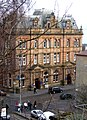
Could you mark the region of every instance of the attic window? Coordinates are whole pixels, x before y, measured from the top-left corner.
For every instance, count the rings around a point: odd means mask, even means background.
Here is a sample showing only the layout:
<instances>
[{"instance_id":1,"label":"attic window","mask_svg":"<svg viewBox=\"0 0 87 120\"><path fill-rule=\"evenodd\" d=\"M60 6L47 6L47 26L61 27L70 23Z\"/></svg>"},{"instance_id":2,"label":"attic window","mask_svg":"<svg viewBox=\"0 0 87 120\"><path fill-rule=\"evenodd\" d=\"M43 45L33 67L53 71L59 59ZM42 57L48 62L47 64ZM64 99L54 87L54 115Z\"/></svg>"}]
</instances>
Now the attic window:
<instances>
[{"instance_id":1,"label":"attic window","mask_svg":"<svg viewBox=\"0 0 87 120\"><path fill-rule=\"evenodd\" d=\"M73 24L74 25L75 25L74 21Z\"/></svg>"},{"instance_id":2,"label":"attic window","mask_svg":"<svg viewBox=\"0 0 87 120\"><path fill-rule=\"evenodd\" d=\"M48 24L48 28L52 27L51 26L49 22Z\"/></svg>"}]
</instances>

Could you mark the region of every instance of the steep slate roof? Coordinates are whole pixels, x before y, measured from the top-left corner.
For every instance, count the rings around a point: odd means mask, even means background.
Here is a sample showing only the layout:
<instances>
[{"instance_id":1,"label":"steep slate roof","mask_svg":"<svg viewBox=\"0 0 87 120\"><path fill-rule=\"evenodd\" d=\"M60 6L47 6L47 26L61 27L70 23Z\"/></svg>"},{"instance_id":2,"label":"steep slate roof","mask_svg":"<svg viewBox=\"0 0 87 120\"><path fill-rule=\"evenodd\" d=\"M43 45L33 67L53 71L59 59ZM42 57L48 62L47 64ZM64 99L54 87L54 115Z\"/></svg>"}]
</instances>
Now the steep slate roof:
<instances>
[{"instance_id":1,"label":"steep slate roof","mask_svg":"<svg viewBox=\"0 0 87 120\"><path fill-rule=\"evenodd\" d=\"M29 28L31 25L33 28L32 23L32 22L36 17L39 18L38 28L40 26L42 28L46 27L43 25L47 22L48 18L49 20L51 16L55 16L53 12L51 10L41 9L36 9L33 14L33 15L22 18L19 24L18 23L18 28L23 28L24 27ZM71 29L78 29L76 22L72 16L73 15L67 15L62 18L58 18L56 19L58 22L58 27L62 28L63 26L62 25L63 21L65 23L65 27L66 27L67 21L70 20L71 24L69 25L73 28ZM60 21L62 22L59 22Z\"/></svg>"}]
</instances>

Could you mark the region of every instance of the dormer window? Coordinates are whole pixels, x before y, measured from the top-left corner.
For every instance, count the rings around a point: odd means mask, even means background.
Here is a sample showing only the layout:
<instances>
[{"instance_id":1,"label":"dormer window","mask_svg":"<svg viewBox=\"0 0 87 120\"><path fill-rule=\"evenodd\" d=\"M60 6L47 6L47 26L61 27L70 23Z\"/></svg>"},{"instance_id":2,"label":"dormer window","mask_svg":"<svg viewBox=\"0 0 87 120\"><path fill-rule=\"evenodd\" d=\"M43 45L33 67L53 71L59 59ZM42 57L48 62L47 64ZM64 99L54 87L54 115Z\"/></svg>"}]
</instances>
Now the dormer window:
<instances>
[{"instance_id":1,"label":"dormer window","mask_svg":"<svg viewBox=\"0 0 87 120\"><path fill-rule=\"evenodd\" d=\"M52 27L51 26L50 22L49 24L48 22L48 28Z\"/></svg>"},{"instance_id":2,"label":"dormer window","mask_svg":"<svg viewBox=\"0 0 87 120\"><path fill-rule=\"evenodd\" d=\"M80 40L76 39L74 41L74 47L79 47L79 41Z\"/></svg>"}]
</instances>

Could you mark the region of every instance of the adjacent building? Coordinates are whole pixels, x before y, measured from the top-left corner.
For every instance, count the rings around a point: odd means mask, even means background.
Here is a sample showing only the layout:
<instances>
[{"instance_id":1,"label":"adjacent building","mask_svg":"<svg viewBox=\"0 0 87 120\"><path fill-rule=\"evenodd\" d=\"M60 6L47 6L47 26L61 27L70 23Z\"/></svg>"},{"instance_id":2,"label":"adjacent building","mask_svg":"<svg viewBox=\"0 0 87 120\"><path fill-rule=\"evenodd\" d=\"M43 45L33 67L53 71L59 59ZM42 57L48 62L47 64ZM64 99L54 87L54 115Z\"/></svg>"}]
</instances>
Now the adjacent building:
<instances>
[{"instance_id":1,"label":"adjacent building","mask_svg":"<svg viewBox=\"0 0 87 120\"><path fill-rule=\"evenodd\" d=\"M76 85L77 90L78 89L83 86L87 85L87 81L86 83L87 79L86 80L87 72L87 50L86 50L84 51L83 51L77 54L76 57L77 61L76 62L76 83L75 81Z\"/></svg>"}]
</instances>

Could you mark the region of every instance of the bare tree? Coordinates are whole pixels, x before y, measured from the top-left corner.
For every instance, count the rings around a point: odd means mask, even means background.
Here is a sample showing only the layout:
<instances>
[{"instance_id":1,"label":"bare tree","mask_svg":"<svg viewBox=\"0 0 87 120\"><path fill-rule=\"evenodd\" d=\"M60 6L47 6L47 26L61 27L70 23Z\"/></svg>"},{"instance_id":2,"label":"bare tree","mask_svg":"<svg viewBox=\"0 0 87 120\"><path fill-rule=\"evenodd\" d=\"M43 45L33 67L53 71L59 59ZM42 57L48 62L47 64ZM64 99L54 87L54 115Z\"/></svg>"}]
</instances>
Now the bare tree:
<instances>
[{"instance_id":1,"label":"bare tree","mask_svg":"<svg viewBox=\"0 0 87 120\"><path fill-rule=\"evenodd\" d=\"M15 40L17 36L16 31L17 26L21 20L21 18L25 16L26 12L28 12L31 8L33 5L31 0L4 0L0 1L0 74L1 72L0 77L1 84L3 84L3 78L4 80L4 86L5 84L7 85L6 81L8 77L7 75L9 75L10 78L9 70L10 71L14 73L15 69L15 48L13 51L14 46L16 46L16 42Z\"/></svg>"}]
</instances>

